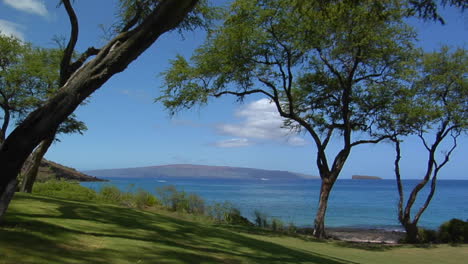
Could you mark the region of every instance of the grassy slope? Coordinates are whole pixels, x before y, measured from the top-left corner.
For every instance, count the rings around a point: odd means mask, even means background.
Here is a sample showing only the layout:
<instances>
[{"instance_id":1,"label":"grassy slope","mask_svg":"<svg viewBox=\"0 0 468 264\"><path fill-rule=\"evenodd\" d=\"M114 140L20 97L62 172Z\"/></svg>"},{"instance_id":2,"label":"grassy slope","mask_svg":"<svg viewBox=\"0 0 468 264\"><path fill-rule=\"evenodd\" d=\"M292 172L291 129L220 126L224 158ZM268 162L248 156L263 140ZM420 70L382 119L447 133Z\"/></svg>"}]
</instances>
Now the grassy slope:
<instances>
[{"instance_id":1,"label":"grassy slope","mask_svg":"<svg viewBox=\"0 0 468 264\"><path fill-rule=\"evenodd\" d=\"M468 258L468 245L455 247L444 245L428 248L419 248L411 246L392 247L357 245L346 243L309 241L305 239L278 235L267 233L261 234L239 227L222 227L182 220L159 214L107 205L78 202L24 194L17 194L8 212L5 223L0 226L0 264L13 263L142 263L313 263L336 264L377 263L462 263Z\"/></svg>"}]
</instances>

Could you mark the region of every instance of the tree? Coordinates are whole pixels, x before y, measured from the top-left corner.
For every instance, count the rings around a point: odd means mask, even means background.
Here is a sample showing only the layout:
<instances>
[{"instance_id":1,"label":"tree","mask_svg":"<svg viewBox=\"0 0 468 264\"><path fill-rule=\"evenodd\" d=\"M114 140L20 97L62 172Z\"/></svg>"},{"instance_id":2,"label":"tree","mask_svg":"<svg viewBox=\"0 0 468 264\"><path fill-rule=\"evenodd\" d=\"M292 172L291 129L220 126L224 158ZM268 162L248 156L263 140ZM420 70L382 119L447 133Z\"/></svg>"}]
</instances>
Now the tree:
<instances>
[{"instance_id":1,"label":"tree","mask_svg":"<svg viewBox=\"0 0 468 264\"><path fill-rule=\"evenodd\" d=\"M89 47L76 61L72 57L79 35L79 28L78 19L70 0L61 0L63 5L69 17L71 25L71 31L69 40L61 61L61 67L60 80L62 80L59 91L42 106L30 113L9 135L0 147L0 169L2 173L0 177L0 220L6 211L10 202L17 184L17 176L25 160L41 141L49 137L68 116L89 96L114 75L122 71L163 34L174 29L192 29L203 24L207 17L202 15L207 11L207 6L202 3L195 8L199 0L168 0L164 1L152 0L120 0L122 13L120 23L115 27L116 35L100 48Z\"/></svg>"},{"instance_id":2,"label":"tree","mask_svg":"<svg viewBox=\"0 0 468 264\"><path fill-rule=\"evenodd\" d=\"M36 89L35 80L29 75L25 69L25 62L33 52L31 46L22 42L14 37L0 35L0 107L3 113L3 121L0 130L0 144L4 141L11 122L15 117L19 117L25 114L36 102L36 96L42 96L38 94L40 89Z\"/></svg>"},{"instance_id":3,"label":"tree","mask_svg":"<svg viewBox=\"0 0 468 264\"><path fill-rule=\"evenodd\" d=\"M11 120L15 120L19 123L30 112L35 108L40 106L51 96L57 92L58 85L59 65L62 51L55 49L50 49L36 48L13 37L4 36L0 36L0 45L2 52L0 55L1 66L0 81L0 107L3 111L3 122L0 135L0 143L4 141ZM39 165L48 148L52 143L56 135L50 139L43 141L31 157L31 161L28 168L22 170L26 172L22 178L23 182L20 190L30 192L38 172ZM60 127L60 133L82 133L86 128L83 122L76 120L76 116L70 116Z\"/></svg>"},{"instance_id":4,"label":"tree","mask_svg":"<svg viewBox=\"0 0 468 264\"><path fill-rule=\"evenodd\" d=\"M232 94L242 101L246 95L260 94L270 99L275 105L280 115L286 119L285 125L297 131L304 131L311 136L317 149L316 164L322 181L318 208L314 223L314 235L320 238L325 237L325 217L329 195L353 147L364 144L378 143L387 137L373 134L375 118L380 111L384 111L391 95L376 88L395 84L405 66L402 62L412 56L412 42L415 34L402 22L405 13L397 1L330 1L238 0L231 5L223 25L211 30L206 42L193 55L191 64L181 56L172 61L172 67L164 74L165 80L163 95L155 100L164 102L171 113L200 104L206 104L209 98ZM326 149L334 136L340 139L342 149L335 155Z\"/></svg>"},{"instance_id":5,"label":"tree","mask_svg":"<svg viewBox=\"0 0 468 264\"><path fill-rule=\"evenodd\" d=\"M399 93L404 96L397 96L393 109L390 117L382 118L383 122L390 120L386 125L395 145L396 156L394 166L399 195L398 210L398 218L401 224L405 228L408 242L416 242L420 241L417 224L430 203L436 190L437 179L440 171L449 161L451 155L457 146L457 138L468 129L468 55L465 49L457 49L452 53L448 47L444 47L438 52L428 53L423 56L420 62L420 66L406 90ZM412 190L406 202L405 201L400 169L401 151L400 144L404 135L416 134L427 151L427 161L424 176ZM430 190L425 197L424 203L420 207L415 214L410 213L421 190L430 182Z\"/></svg>"}]
</instances>

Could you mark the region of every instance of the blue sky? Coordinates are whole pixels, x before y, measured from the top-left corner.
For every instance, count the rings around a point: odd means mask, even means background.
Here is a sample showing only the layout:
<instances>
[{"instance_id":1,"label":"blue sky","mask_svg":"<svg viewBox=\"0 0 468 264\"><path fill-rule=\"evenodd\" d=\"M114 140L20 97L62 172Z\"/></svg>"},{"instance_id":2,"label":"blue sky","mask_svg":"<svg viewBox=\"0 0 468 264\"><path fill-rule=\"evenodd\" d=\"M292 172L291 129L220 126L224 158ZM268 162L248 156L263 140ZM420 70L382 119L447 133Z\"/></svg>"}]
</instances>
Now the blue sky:
<instances>
[{"instance_id":1,"label":"blue sky","mask_svg":"<svg viewBox=\"0 0 468 264\"><path fill-rule=\"evenodd\" d=\"M82 170L146 166L182 163L248 167L292 171L318 175L315 164L315 148L309 136L292 134L288 131L280 128L281 121L270 104L260 97L250 97L242 105L229 97L213 100L208 106L183 112L171 118L161 105L152 102L159 94L161 83L160 73L167 69L169 60L179 53L189 58L194 49L204 41L204 32L188 32L182 37L174 32L162 37L124 72L114 77L96 92L87 103L76 111L79 119L85 122L89 129L84 135L61 135L59 143L54 143L45 158ZM68 19L63 9L55 7L58 1L22 0L0 0L0 30L6 34L13 34L37 46L54 47L53 36L67 36L69 30ZM74 3L80 22L80 36L77 48L80 52L91 46L99 47L104 43L102 30L99 25L110 26L115 20L116 1L107 0L91 1L79 0ZM418 31L421 46L427 50L434 50L441 44L466 47L468 39L468 16L449 9L444 11L447 26L432 22L411 21ZM366 145L354 149L342 173L341 178L349 178L354 174L376 175L386 178L393 178L394 149L390 143L377 145ZM426 155L418 140L409 137L403 147L403 178L417 178L422 175ZM463 136L449 164L442 170L440 178L467 179L468 137ZM337 150L332 143L331 148Z\"/></svg>"}]
</instances>

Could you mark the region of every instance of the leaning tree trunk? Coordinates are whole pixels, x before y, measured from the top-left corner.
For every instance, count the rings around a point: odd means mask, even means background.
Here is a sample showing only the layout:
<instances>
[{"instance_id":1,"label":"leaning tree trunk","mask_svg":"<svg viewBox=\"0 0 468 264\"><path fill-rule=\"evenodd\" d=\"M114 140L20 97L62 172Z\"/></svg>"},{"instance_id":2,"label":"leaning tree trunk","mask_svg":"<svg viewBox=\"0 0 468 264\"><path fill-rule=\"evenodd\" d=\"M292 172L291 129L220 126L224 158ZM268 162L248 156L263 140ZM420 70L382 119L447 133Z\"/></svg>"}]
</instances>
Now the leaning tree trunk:
<instances>
[{"instance_id":1,"label":"leaning tree trunk","mask_svg":"<svg viewBox=\"0 0 468 264\"><path fill-rule=\"evenodd\" d=\"M314 222L314 231L313 235L317 238L326 238L325 225L325 219L329 196L332 188L333 184L329 179L322 179L321 187L320 192L320 197L318 209L316 215Z\"/></svg>"},{"instance_id":2,"label":"leaning tree trunk","mask_svg":"<svg viewBox=\"0 0 468 264\"><path fill-rule=\"evenodd\" d=\"M3 216L7 210L12 198L13 198L15 192L17 187L18 182L16 178L14 178L8 182L5 189L4 190L1 194L0 199L0 216ZM0 223L2 222L3 218L4 217L0 217Z\"/></svg>"},{"instance_id":3,"label":"leaning tree trunk","mask_svg":"<svg viewBox=\"0 0 468 264\"><path fill-rule=\"evenodd\" d=\"M23 179L20 190L22 192L31 193L34 183L36 180L41 162L44 156L53 142L55 138L55 133L51 136L50 136L41 142L40 146L32 153L31 164L27 170L24 174Z\"/></svg>"},{"instance_id":4,"label":"leaning tree trunk","mask_svg":"<svg viewBox=\"0 0 468 264\"><path fill-rule=\"evenodd\" d=\"M8 192L20 171L26 159L39 144L43 140L69 116L80 104L114 75L124 70L127 66L147 49L163 34L177 27L198 2L197 0L163 0L154 11L139 25L134 28L120 34L99 50L96 56L73 73L57 94L42 106L29 114L25 120L15 128L0 147L0 202L3 206L0 212L0 219L2 218L11 199Z\"/></svg>"}]
</instances>

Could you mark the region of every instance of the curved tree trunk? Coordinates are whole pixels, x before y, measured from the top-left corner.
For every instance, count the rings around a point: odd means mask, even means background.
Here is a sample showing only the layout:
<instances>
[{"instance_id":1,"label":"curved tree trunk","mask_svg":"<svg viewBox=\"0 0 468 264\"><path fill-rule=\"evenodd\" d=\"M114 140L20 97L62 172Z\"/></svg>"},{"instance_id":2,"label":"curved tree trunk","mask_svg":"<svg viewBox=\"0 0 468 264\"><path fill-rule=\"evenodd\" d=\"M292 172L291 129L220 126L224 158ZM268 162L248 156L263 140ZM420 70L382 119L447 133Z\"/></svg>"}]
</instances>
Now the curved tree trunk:
<instances>
[{"instance_id":1,"label":"curved tree trunk","mask_svg":"<svg viewBox=\"0 0 468 264\"><path fill-rule=\"evenodd\" d=\"M161 2L158 6L141 24L130 30L122 33L117 36L100 49L96 56L73 73L67 81L60 89L58 93L45 104L30 114L6 139L0 147L0 204L6 204L6 208L0 211L0 220L5 212L11 198L7 193L19 173L24 162L36 147L46 138L89 96L98 89L114 75L125 70L127 66L147 49L163 34L177 27L198 2L197 0L170 0Z\"/></svg>"},{"instance_id":2,"label":"curved tree trunk","mask_svg":"<svg viewBox=\"0 0 468 264\"><path fill-rule=\"evenodd\" d=\"M27 170L24 175L22 183L20 189L21 192L31 193L33 186L38 174L40 165L43 158L46 153L53 142L55 138L55 132L54 135L49 137L42 141L40 145L36 150L36 151L32 153L31 162L31 166Z\"/></svg>"}]
</instances>

